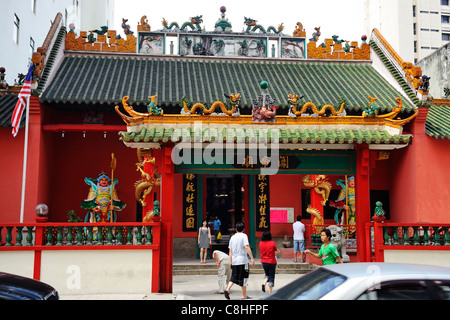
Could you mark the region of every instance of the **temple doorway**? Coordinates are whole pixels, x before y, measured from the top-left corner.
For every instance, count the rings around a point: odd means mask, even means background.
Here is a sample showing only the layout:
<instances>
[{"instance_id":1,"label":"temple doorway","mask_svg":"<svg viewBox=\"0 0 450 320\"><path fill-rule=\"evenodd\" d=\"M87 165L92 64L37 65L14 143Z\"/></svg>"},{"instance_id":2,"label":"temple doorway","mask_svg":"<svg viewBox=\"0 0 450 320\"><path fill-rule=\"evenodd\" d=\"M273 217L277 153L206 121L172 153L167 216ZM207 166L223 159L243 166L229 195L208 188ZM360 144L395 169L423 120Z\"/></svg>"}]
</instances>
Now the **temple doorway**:
<instances>
[{"instance_id":1,"label":"temple doorway","mask_svg":"<svg viewBox=\"0 0 450 320\"><path fill-rule=\"evenodd\" d=\"M211 224L215 217L217 216L221 222L221 233L224 235L230 235L234 229L236 222L245 221L244 202L245 196L244 175L226 175L214 174L206 176L206 218Z\"/></svg>"}]
</instances>

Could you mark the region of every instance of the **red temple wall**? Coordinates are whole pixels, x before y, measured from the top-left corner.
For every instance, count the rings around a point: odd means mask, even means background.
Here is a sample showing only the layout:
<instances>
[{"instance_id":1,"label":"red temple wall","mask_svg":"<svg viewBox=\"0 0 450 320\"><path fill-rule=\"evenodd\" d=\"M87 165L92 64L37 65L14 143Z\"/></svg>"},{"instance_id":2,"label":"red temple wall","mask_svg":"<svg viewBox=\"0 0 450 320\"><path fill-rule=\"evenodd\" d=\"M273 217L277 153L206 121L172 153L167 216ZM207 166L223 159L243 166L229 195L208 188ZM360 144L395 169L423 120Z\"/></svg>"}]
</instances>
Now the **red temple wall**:
<instances>
[{"instance_id":1,"label":"red temple wall","mask_svg":"<svg viewBox=\"0 0 450 320\"><path fill-rule=\"evenodd\" d=\"M409 223L431 223L435 222L450 223L450 217L446 209L448 206L447 202L450 197L450 193L448 185L450 180L450 172L448 169L448 165L450 158L450 140L437 140L423 134L415 134L413 144L407 148L404 153L395 154L395 161L398 163L397 170L391 170L392 176L391 180L393 185L391 198L396 200L391 203L395 215L391 215L392 222Z\"/></svg>"},{"instance_id":2,"label":"red temple wall","mask_svg":"<svg viewBox=\"0 0 450 320\"><path fill-rule=\"evenodd\" d=\"M134 194L134 183L141 178L134 167L137 162L136 151L126 147L119 141L115 133L110 133L104 138L103 133L88 133L84 139L81 132L61 134L44 132L39 140L39 152L30 154L30 166L36 165L33 175L28 177L27 183L33 188L35 203L30 204L26 214L26 222L33 221L34 215L33 208L39 203L47 203L50 208L50 220L57 222L67 221L67 211L74 210L84 217L85 213L80 207L80 203L87 195L89 187L83 182L85 177L95 178L102 169L110 173L111 152L115 153L119 163L114 177L119 179L118 190L120 199L127 203L127 207L119 214L119 221L136 221L136 202ZM390 215L393 222L435 222L450 223L450 217L445 210L450 193L447 186L450 176L447 163L450 158L450 140L435 140L416 129L412 145L404 149L392 151L389 160L375 161L375 167L371 169L370 186L371 190L390 190ZM20 130L18 137L14 139L9 128L0 128L0 175L2 179L0 190L0 200L2 207L0 214L0 221L6 223L17 223L20 217L20 202L22 175L24 129ZM301 211L301 202L302 176L288 175L271 176L271 207L293 207L296 215ZM182 205L182 175L176 175L174 191L174 237L195 237L196 233L183 233L181 217ZM275 237L281 237L292 232L290 224L272 224L272 232ZM335 177L329 177L335 188ZM39 179L39 185L30 180ZM372 152L371 156L377 155Z\"/></svg>"},{"instance_id":3,"label":"red temple wall","mask_svg":"<svg viewBox=\"0 0 450 320\"><path fill-rule=\"evenodd\" d=\"M11 128L0 128L0 178L1 182L0 187L0 203L2 207L0 211L0 221L6 223L15 223L19 222L20 216L20 210L22 183L24 136L24 130L20 130L18 136L14 139L11 133Z\"/></svg>"},{"instance_id":4,"label":"red temple wall","mask_svg":"<svg viewBox=\"0 0 450 320\"><path fill-rule=\"evenodd\" d=\"M117 187L118 197L128 205L118 215L118 221L122 222L131 221L136 221L136 202L134 192L134 183L140 179L140 175L136 170L137 157L136 150L128 148L119 141L115 133L108 133L105 139L103 133L87 133L84 139L81 132L65 133L64 139L61 133L51 134L51 147L53 156L49 160L49 195L49 204L50 214L49 219L53 221L67 221L67 211L75 210L83 219L87 212L80 207L81 201L87 198L89 187L84 181L85 177L96 178L100 172L104 171L111 176L111 154L114 153L117 160L117 167L114 173L114 178L119 180Z\"/></svg>"}]
</instances>

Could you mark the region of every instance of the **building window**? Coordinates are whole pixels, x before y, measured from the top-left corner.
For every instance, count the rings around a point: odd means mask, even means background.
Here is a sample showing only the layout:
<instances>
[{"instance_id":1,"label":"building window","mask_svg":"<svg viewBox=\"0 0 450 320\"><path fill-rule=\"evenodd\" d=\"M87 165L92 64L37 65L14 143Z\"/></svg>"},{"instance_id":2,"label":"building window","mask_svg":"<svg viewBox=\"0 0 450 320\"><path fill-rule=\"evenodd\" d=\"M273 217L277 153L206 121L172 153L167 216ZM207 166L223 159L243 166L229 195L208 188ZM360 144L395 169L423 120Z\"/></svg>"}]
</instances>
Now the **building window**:
<instances>
[{"instance_id":1,"label":"building window","mask_svg":"<svg viewBox=\"0 0 450 320\"><path fill-rule=\"evenodd\" d=\"M19 44L19 40L20 26L20 20L16 14L14 14L14 28L13 39L14 43Z\"/></svg>"},{"instance_id":2,"label":"building window","mask_svg":"<svg viewBox=\"0 0 450 320\"><path fill-rule=\"evenodd\" d=\"M442 36L442 40L445 41L450 41L450 34L448 33L443 33Z\"/></svg>"},{"instance_id":3,"label":"building window","mask_svg":"<svg viewBox=\"0 0 450 320\"><path fill-rule=\"evenodd\" d=\"M417 33L417 26L415 22L413 25L413 34L416 35Z\"/></svg>"},{"instance_id":4,"label":"building window","mask_svg":"<svg viewBox=\"0 0 450 320\"><path fill-rule=\"evenodd\" d=\"M413 17L416 17L416 7L417 6L413 5Z\"/></svg>"},{"instance_id":5,"label":"building window","mask_svg":"<svg viewBox=\"0 0 450 320\"><path fill-rule=\"evenodd\" d=\"M450 23L450 16L444 15L442 15L441 18L441 22L444 23Z\"/></svg>"},{"instance_id":6,"label":"building window","mask_svg":"<svg viewBox=\"0 0 450 320\"><path fill-rule=\"evenodd\" d=\"M31 36L30 38L30 55L32 58L34 51L35 53L35 42L33 38Z\"/></svg>"},{"instance_id":7,"label":"building window","mask_svg":"<svg viewBox=\"0 0 450 320\"><path fill-rule=\"evenodd\" d=\"M449 0L441 0L441 5L444 6L449 6Z\"/></svg>"}]
</instances>

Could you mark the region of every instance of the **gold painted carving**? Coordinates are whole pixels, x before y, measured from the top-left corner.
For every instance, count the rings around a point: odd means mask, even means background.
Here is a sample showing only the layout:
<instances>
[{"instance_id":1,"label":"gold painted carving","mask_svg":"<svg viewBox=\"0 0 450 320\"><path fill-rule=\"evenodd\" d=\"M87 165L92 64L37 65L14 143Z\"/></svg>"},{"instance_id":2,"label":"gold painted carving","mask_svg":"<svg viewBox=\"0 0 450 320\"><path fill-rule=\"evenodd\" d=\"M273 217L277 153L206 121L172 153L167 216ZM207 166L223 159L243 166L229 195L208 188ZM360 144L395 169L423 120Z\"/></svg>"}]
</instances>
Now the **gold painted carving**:
<instances>
[{"instance_id":1,"label":"gold painted carving","mask_svg":"<svg viewBox=\"0 0 450 320\"><path fill-rule=\"evenodd\" d=\"M364 43L358 48L358 42L353 41L348 44L348 41L345 41L349 48L346 52L342 44L343 43L334 43L334 39L325 39L324 45L317 46L317 42L312 41L307 44L308 56L309 59L320 59L343 60L370 60L370 47L368 43Z\"/></svg>"},{"instance_id":2,"label":"gold painted carving","mask_svg":"<svg viewBox=\"0 0 450 320\"><path fill-rule=\"evenodd\" d=\"M300 37L305 38L306 36L306 32L304 28L303 27L302 23L298 22L297 21L296 27L293 34L294 37Z\"/></svg>"},{"instance_id":3,"label":"gold painted carving","mask_svg":"<svg viewBox=\"0 0 450 320\"><path fill-rule=\"evenodd\" d=\"M80 36L78 38L74 32L67 33L65 40L65 50L82 51L109 52L119 52L136 53L136 48L137 38L133 35L127 35L127 39L116 39L117 35L117 32L113 30L109 30L106 35L98 35L98 36L95 42L90 42L88 38L88 32L84 31L80 32Z\"/></svg>"},{"instance_id":4,"label":"gold painted carving","mask_svg":"<svg viewBox=\"0 0 450 320\"><path fill-rule=\"evenodd\" d=\"M151 27L148 23L147 15L146 17L145 14L141 19L139 24L138 22L138 26L137 28L138 32L140 31L149 32L151 31Z\"/></svg>"}]
</instances>

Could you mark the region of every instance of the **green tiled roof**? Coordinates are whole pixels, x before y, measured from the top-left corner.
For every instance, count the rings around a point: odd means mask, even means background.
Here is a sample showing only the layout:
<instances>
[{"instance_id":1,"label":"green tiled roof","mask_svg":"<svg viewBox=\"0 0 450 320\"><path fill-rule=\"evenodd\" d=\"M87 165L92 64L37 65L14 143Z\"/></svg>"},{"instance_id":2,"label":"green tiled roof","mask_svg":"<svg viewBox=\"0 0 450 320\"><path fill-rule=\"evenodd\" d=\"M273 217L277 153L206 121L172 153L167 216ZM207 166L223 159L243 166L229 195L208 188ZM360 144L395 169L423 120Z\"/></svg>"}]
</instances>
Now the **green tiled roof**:
<instances>
[{"instance_id":1,"label":"green tiled roof","mask_svg":"<svg viewBox=\"0 0 450 320\"><path fill-rule=\"evenodd\" d=\"M213 142L227 142L227 135L233 137L234 143L247 143L258 142L261 132L258 128L239 129L241 130L232 129L232 132L218 129L207 129L203 130L201 136L198 132L194 132L189 128L183 131L183 135L178 134L174 134L176 127L169 128L153 128L149 130L144 128L139 132L120 132L119 135L124 142L135 143L147 143L152 142L161 143L172 142L177 143L185 141L208 143ZM323 144L328 143L333 144L337 143L342 144L361 144L365 143L372 144L406 144L412 142L412 135L390 135L386 130L382 131L378 130L371 131L353 130L319 130L313 129L297 130L286 129L279 132L279 143L318 143ZM264 137L270 141L273 135L270 129L267 133L264 133Z\"/></svg>"},{"instance_id":2,"label":"green tiled roof","mask_svg":"<svg viewBox=\"0 0 450 320\"><path fill-rule=\"evenodd\" d=\"M425 124L426 134L434 138L439 139L439 138L446 139L450 139L450 107L446 106L433 106L429 108L427 119Z\"/></svg>"},{"instance_id":3,"label":"green tiled roof","mask_svg":"<svg viewBox=\"0 0 450 320\"><path fill-rule=\"evenodd\" d=\"M18 96L16 95L9 94L7 95L0 95L0 126L3 127L7 128L11 127L11 121L12 115L18 100ZM20 127L22 129L25 125L25 111L21 120Z\"/></svg>"},{"instance_id":4,"label":"green tiled roof","mask_svg":"<svg viewBox=\"0 0 450 320\"><path fill-rule=\"evenodd\" d=\"M377 45L374 41L370 41L370 45L374 51L379 57L384 64L392 75L402 88L406 94L411 100L414 104L419 105L421 102L417 97L415 93L406 81L404 75L399 73L382 51Z\"/></svg>"},{"instance_id":5,"label":"green tiled roof","mask_svg":"<svg viewBox=\"0 0 450 320\"><path fill-rule=\"evenodd\" d=\"M199 102L209 106L217 100L225 101L224 94L241 93L242 98L241 107L248 108L261 92L259 85L264 79L270 83L269 94L277 100L278 104L286 115L289 106L287 100L288 94L304 95L303 103L312 102L319 107L329 103L337 109L343 97L346 101L346 112L360 112L369 105L368 95L378 98L377 104L382 113L390 112L397 104L394 99L402 96L368 63L326 61L320 62L315 61L245 60L223 60L174 57L164 58L155 58L140 56L110 56L97 54L96 56L84 55L66 55L55 77L41 97L42 102L65 108L76 108L80 105L88 104L108 108L120 104L124 96L130 96L130 104L139 109L148 104L148 97L157 94L159 106L165 107L175 106L180 108L180 99L184 96L193 103ZM410 114L414 107L404 98L403 111Z\"/></svg>"}]
</instances>

